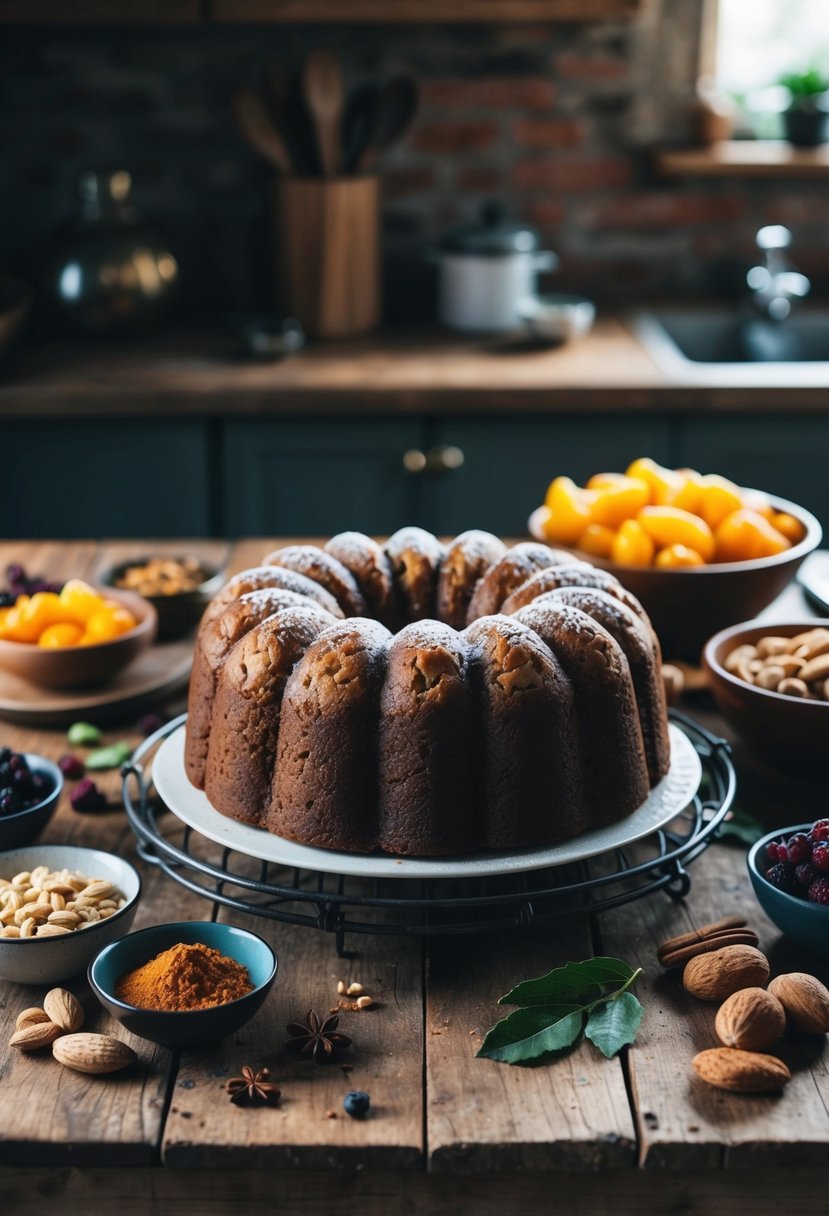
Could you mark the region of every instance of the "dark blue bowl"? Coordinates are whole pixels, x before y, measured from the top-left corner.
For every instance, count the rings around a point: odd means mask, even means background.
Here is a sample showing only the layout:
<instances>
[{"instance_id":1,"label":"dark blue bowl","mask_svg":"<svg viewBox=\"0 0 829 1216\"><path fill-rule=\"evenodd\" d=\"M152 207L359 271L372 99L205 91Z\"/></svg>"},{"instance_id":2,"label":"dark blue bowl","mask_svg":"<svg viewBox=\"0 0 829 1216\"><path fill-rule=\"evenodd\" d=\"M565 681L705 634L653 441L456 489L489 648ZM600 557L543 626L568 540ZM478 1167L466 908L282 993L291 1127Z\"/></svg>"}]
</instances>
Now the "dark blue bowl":
<instances>
[{"instance_id":1,"label":"dark blue bowl","mask_svg":"<svg viewBox=\"0 0 829 1216\"><path fill-rule=\"evenodd\" d=\"M31 772L41 774L48 779L52 788L49 794L40 802L31 808L8 815L0 815L0 850L11 850L36 840L54 814L65 782L58 766L51 761L36 754L24 753Z\"/></svg>"},{"instance_id":2,"label":"dark blue bowl","mask_svg":"<svg viewBox=\"0 0 829 1216\"><path fill-rule=\"evenodd\" d=\"M276 978L277 958L270 946L256 934L224 923L186 921L155 926L127 935L103 949L89 965L88 978L93 991L106 1009L132 1033L166 1047L179 1048L214 1042L233 1033L247 1023L261 1007ZM250 993L233 1002L204 1009L176 1012L141 1009L119 1000L115 994L117 983L123 976L179 943L208 945L246 967L254 988Z\"/></svg>"},{"instance_id":3,"label":"dark blue bowl","mask_svg":"<svg viewBox=\"0 0 829 1216\"><path fill-rule=\"evenodd\" d=\"M747 860L750 879L756 896L766 914L783 933L816 957L829 959L829 905L816 904L798 896L789 894L773 886L764 876L764 872L772 863L766 858L766 845L799 832L808 832L811 823L774 830L754 844L749 852Z\"/></svg>"}]
</instances>

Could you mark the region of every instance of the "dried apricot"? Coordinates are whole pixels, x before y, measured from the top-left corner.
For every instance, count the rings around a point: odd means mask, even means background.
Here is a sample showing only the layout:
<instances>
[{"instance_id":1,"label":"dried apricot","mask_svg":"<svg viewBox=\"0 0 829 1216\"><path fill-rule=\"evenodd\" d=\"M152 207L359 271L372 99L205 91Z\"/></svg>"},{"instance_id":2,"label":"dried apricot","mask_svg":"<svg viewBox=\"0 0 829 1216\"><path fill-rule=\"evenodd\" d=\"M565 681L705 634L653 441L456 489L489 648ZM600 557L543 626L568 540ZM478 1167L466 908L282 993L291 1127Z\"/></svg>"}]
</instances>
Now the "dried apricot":
<instances>
[{"instance_id":1,"label":"dried apricot","mask_svg":"<svg viewBox=\"0 0 829 1216\"><path fill-rule=\"evenodd\" d=\"M590 555L605 558L611 558L616 533L613 529L599 524L589 524L577 541L578 549Z\"/></svg>"},{"instance_id":2,"label":"dried apricot","mask_svg":"<svg viewBox=\"0 0 829 1216\"><path fill-rule=\"evenodd\" d=\"M699 513L710 528L714 531L726 516L744 506L742 492L736 484L716 474L705 476L701 497Z\"/></svg>"},{"instance_id":3,"label":"dried apricot","mask_svg":"<svg viewBox=\"0 0 829 1216\"><path fill-rule=\"evenodd\" d=\"M616 529L627 519L634 518L642 508L647 505L650 499L650 488L646 482L637 478L622 477L616 482L603 485L595 489L595 498L592 505L592 523Z\"/></svg>"},{"instance_id":4,"label":"dried apricot","mask_svg":"<svg viewBox=\"0 0 829 1216\"><path fill-rule=\"evenodd\" d=\"M548 489L544 503L550 509L550 515L543 526L546 539L559 544L574 545L591 520L590 494L576 485L570 478L561 476L554 479Z\"/></svg>"},{"instance_id":5,"label":"dried apricot","mask_svg":"<svg viewBox=\"0 0 829 1216\"><path fill-rule=\"evenodd\" d=\"M613 561L619 564L639 566L649 566L652 562L654 554L654 545L652 539L636 520L626 520L619 529L614 539L611 556Z\"/></svg>"},{"instance_id":6,"label":"dried apricot","mask_svg":"<svg viewBox=\"0 0 829 1216\"><path fill-rule=\"evenodd\" d=\"M657 553L654 564L661 568L686 568L700 566L705 564L704 560L698 551L685 545L679 544L673 544L662 549Z\"/></svg>"},{"instance_id":7,"label":"dried apricot","mask_svg":"<svg viewBox=\"0 0 829 1216\"><path fill-rule=\"evenodd\" d=\"M82 637L83 631L81 626L73 622L59 622L48 627L39 635L38 646L43 648L52 649L76 646Z\"/></svg>"},{"instance_id":8,"label":"dried apricot","mask_svg":"<svg viewBox=\"0 0 829 1216\"><path fill-rule=\"evenodd\" d=\"M764 517L755 511L744 508L729 514L720 524L715 533L716 561L723 562L751 560L770 556L784 551L790 547L789 540Z\"/></svg>"},{"instance_id":9,"label":"dried apricot","mask_svg":"<svg viewBox=\"0 0 829 1216\"><path fill-rule=\"evenodd\" d=\"M713 533L704 520L689 512L670 506L649 506L640 511L638 521L659 549L675 544L683 545L695 550L702 556L704 561L709 561L714 557L715 545Z\"/></svg>"}]
</instances>

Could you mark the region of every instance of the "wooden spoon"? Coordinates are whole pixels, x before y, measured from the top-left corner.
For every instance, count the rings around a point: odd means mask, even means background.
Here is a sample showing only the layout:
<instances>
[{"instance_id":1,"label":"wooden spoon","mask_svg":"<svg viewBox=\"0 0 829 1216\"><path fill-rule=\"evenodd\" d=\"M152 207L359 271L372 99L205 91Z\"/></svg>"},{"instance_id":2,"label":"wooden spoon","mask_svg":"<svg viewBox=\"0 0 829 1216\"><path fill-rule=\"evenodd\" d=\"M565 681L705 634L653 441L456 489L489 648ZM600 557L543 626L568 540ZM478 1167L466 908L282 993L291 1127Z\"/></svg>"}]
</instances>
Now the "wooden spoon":
<instances>
[{"instance_id":1,"label":"wooden spoon","mask_svg":"<svg viewBox=\"0 0 829 1216\"><path fill-rule=\"evenodd\" d=\"M247 142L264 158L284 173L288 174L292 172L293 167L290 155L284 141L271 122L261 98L251 89L244 88L237 91L232 102L237 123Z\"/></svg>"},{"instance_id":2,"label":"wooden spoon","mask_svg":"<svg viewBox=\"0 0 829 1216\"><path fill-rule=\"evenodd\" d=\"M341 128L344 99L344 88L340 60L334 51L319 49L312 52L305 61L302 77L303 93L305 101L314 123L324 177L334 177L340 171L342 162Z\"/></svg>"},{"instance_id":3,"label":"wooden spoon","mask_svg":"<svg viewBox=\"0 0 829 1216\"><path fill-rule=\"evenodd\" d=\"M374 109L372 128L367 142L358 158L356 171L365 172L375 167L382 155L406 133L416 113L418 104L418 91L415 82L409 77L400 75L390 78L383 86Z\"/></svg>"}]
</instances>

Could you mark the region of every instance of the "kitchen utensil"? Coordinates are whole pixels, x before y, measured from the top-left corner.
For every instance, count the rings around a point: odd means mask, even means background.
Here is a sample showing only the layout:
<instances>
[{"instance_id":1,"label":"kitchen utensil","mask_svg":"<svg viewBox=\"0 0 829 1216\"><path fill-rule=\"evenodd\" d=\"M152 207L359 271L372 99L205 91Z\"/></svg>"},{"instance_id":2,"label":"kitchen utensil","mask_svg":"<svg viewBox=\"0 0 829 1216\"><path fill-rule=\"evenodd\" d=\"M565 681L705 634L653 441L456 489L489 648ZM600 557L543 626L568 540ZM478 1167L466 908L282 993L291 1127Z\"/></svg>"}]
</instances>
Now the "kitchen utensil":
<instances>
[{"instance_id":1,"label":"kitchen utensil","mask_svg":"<svg viewBox=\"0 0 829 1216\"><path fill-rule=\"evenodd\" d=\"M437 254L439 266L439 314L442 322L455 329L478 332L510 332L521 326L519 303L535 294L536 273L555 269L559 261L554 253L540 249L540 236L534 229L508 220L501 205L491 201L482 208L480 221L449 233L440 246Z\"/></svg>"},{"instance_id":2,"label":"kitchen utensil","mask_svg":"<svg viewBox=\"0 0 829 1216\"><path fill-rule=\"evenodd\" d=\"M284 358L301 350L305 343L305 334L297 319L290 317L279 318L269 317L250 319L242 328L242 338L246 352L250 357L260 360L276 360Z\"/></svg>"},{"instance_id":3,"label":"kitchen utensil","mask_svg":"<svg viewBox=\"0 0 829 1216\"><path fill-rule=\"evenodd\" d=\"M238 126L248 143L266 160L284 173L290 173L293 168L291 156L281 135L275 127L260 96L250 89L244 88L238 90L233 99L233 109Z\"/></svg>"},{"instance_id":4,"label":"kitchen utensil","mask_svg":"<svg viewBox=\"0 0 829 1216\"><path fill-rule=\"evenodd\" d=\"M349 96L344 113L342 135L344 166L346 173L355 173L360 158L369 140L373 125L375 112L380 92L379 87L371 83L367 83L354 90Z\"/></svg>"},{"instance_id":5,"label":"kitchen utensil","mask_svg":"<svg viewBox=\"0 0 829 1216\"><path fill-rule=\"evenodd\" d=\"M750 880L755 894L764 912L784 934L810 953L820 958L829 959L829 906L817 904L802 897L780 890L766 879L765 872L772 863L767 857L767 847L771 842L789 838L796 833L807 833L812 824L801 824L782 829L778 828L755 843L749 851L747 862Z\"/></svg>"},{"instance_id":6,"label":"kitchen utensil","mask_svg":"<svg viewBox=\"0 0 829 1216\"><path fill-rule=\"evenodd\" d=\"M313 122L323 174L327 177L335 177L340 172L342 161L341 129L344 100L344 88L340 61L335 52L320 48L311 52L305 61L302 74L302 89L304 100Z\"/></svg>"},{"instance_id":7,"label":"kitchen utensil","mask_svg":"<svg viewBox=\"0 0 829 1216\"><path fill-rule=\"evenodd\" d=\"M518 303L518 315L538 342L554 345L572 340L589 332L595 319L596 307L589 299L577 295L557 294L545 294L527 297Z\"/></svg>"},{"instance_id":8,"label":"kitchen utensil","mask_svg":"<svg viewBox=\"0 0 829 1216\"><path fill-rule=\"evenodd\" d=\"M398 75L391 78L383 84L374 106L370 132L362 151L358 155L356 167L358 172L366 172L375 167L381 156L403 137L414 119L418 105L418 91L415 82L408 76Z\"/></svg>"},{"instance_id":9,"label":"kitchen utensil","mask_svg":"<svg viewBox=\"0 0 829 1216\"><path fill-rule=\"evenodd\" d=\"M817 553L812 555L798 572L797 579L809 600L825 615L829 615L829 555L822 553Z\"/></svg>"}]
</instances>

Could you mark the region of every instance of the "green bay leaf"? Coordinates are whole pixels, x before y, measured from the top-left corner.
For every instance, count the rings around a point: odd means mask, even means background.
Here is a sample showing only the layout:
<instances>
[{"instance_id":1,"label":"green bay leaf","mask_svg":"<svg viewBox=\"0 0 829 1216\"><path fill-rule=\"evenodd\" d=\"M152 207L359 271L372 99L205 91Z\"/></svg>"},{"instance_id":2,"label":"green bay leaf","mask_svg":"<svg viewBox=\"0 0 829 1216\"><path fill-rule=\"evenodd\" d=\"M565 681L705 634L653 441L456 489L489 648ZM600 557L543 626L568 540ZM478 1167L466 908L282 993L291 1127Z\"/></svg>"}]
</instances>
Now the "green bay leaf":
<instances>
[{"instance_id":1,"label":"green bay leaf","mask_svg":"<svg viewBox=\"0 0 829 1216\"><path fill-rule=\"evenodd\" d=\"M600 994L601 986L609 984L625 984L634 974L633 969L622 960L611 957L598 957L580 962L571 962L540 977L520 983L499 1000L500 1004L518 1005L525 1008L571 1002L582 1004L595 1000Z\"/></svg>"},{"instance_id":2,"label":"green bay leaf","mask_svg":"<svg viewBox=\"0 0 829 1216\"><path fill-rule=\"evenodd\" d=\"M640 1002L632 992L624 992L617 998L608 1000L597 1007L590 1013L584 1033L606 1057L611 1058L624 1046L634 1041L644 1012Z\"/></svg>"},{"instance_id":3,"label":"green bay leaf","mask_svg":"<svg viewBox=\"0 0 829 1216\"><path fill-rule=\"evenodd\" d=\"M550 1006L518 1009L496 1024L488 1033L477 1055L502 1062L515 1064L535 1059L549 1052L559 1051L572 1045L581 1033L583 1018L582 1006L570 1004L558 1004Z\"/></svg>"}]
</instances>

